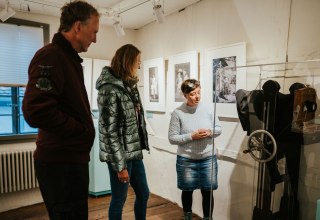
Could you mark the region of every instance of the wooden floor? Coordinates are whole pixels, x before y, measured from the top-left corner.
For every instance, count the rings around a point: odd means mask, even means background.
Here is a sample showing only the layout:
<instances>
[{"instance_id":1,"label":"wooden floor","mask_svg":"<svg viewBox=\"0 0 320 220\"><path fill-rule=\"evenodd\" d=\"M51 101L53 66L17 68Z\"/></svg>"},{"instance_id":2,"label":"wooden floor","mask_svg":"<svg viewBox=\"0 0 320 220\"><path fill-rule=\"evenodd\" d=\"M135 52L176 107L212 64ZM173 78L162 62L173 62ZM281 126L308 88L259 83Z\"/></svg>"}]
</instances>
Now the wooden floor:
<instances>
[{"instance_id":1,"label":"wooden floor","mask_svg":"<svg viewBox=\"0 0 320 220\"><path fill-rule=\"evenodd\" d=\"M171 202L158 196L151 194L148 203L147 215L147 219L152 220L179 220L183 219L183 211L178 205ZM0 213L0 220L48 220L46 209L43 203L38 204L9 211ZM111 197L110 195L94 198L89 198L89 220L108 220L108 209ZM134 220L134 216L133 207L135 196L133 191L130 187L129 190L127 199L123 212L122 220ZM202 219L198 216L194 215L192 220L199 220Z\"/></svg>"}]
</instances>

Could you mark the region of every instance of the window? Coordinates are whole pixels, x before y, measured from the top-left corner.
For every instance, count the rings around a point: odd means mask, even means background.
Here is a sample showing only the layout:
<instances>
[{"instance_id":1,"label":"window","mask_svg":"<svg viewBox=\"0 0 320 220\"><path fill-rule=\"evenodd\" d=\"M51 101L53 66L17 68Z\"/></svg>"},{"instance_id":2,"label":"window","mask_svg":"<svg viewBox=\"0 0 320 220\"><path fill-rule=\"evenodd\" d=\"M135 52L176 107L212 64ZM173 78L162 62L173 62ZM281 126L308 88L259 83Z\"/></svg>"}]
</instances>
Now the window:
<instances>
[{"instance_id":1,"label":"window","mask_svg":"<svg viewBox=\"0 0 320 220\"><path fill-rule=\"evenodd\" d=\"M49 25L41 23L28 21L19 19L10 18L4 23L0 23L0 94L0 139L17 139L29 137L31 133L33 138L37 132L37 129L30 127L24 119L22 109L21 111L22 102L28 77L28 67L31 60L36 51L49 42Z\"/></svg>"},{"instance_id":2,"label":"window","mask_svg":"<svg viewBox=\"0 0 320 220\"><path fill-rule=\"evenodd\" d=\"M8 135L25 134L36 133L38 129L32 128L28 125L24 119L23 114L21 109L23 96L24 94L25 88L21 87L0 87L0 119L1 123L0 132L1 135Z\"/></svg>"}]
</instances>

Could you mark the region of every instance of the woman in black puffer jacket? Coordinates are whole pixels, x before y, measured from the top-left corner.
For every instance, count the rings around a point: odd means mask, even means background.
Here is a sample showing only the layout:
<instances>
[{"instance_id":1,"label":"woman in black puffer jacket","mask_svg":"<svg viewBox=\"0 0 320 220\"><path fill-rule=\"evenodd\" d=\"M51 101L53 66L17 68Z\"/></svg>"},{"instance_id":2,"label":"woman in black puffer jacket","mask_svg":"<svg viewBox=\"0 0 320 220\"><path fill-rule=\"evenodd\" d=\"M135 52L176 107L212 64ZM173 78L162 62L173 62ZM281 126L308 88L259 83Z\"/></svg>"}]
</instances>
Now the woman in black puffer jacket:
<instances>
[{"instance_id":1,"label":"woman in black puffer jacket","mask_svg":"<svg viewBox=\"0 0 320 220\"><path fill-rule=\"evenodd\" d=\"M134 209L136 219L142 220L146 218L147 201L149 196L149 189L147 183L145 171L142 159L143 159L142 149L149 150L147 131L144 117L144 113L137 87L138 78L137 71L141 63L141 52L133 45L127 44L117 50L111 62L111 67L104 67L100 76L97 81L96 86L98 91L99 123L100 156L100 160L107 163L109 168L112 198L109 208L109 219L113 220L117 220L121 219L122 211L127 195L129 183L133 188L136 194L136 199Z\"/></svg>"}]
</instances>

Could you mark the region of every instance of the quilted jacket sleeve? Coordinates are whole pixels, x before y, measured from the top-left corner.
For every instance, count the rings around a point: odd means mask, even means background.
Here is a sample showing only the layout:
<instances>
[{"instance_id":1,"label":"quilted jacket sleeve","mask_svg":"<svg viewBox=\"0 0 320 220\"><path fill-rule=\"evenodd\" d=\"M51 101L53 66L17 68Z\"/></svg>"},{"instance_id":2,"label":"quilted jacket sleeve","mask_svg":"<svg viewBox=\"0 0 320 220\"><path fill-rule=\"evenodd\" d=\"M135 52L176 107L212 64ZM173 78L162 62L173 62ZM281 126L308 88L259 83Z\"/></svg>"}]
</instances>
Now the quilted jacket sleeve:
<instances>
[{"instance_id":1,"label":"quilted jacket sleeve","mask_svg":"<svg viewBox=\"0 0 320 220\"><path fill-rule=\"evenodd\" d=\"M125 119L125 117L120 109L121 109L121 96L118 96L119 92L115 89L107 90L103 89L99 91L98 99L98 103L100 114L99 124L100 140L100 161L110 161L112 165L114 171L118 172L126 168L125 148L124 145L123 133L124 133L122 124ZM106 156L108 158L102 158Z\"/></svg>"}]
</instances>

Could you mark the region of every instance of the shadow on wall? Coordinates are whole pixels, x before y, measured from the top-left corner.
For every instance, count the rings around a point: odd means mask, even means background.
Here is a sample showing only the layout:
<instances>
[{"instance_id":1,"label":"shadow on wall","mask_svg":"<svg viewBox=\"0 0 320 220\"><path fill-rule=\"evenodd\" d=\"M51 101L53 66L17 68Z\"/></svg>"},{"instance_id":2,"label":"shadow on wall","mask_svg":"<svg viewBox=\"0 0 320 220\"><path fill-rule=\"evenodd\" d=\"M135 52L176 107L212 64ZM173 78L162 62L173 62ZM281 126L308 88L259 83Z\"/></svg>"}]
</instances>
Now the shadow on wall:
<instances>
[{"instance_id":1,"label":"shadow on wall","mask_svg":"<svg viewBox=\"0 0 320 220\"><path fill-rule=\"evenodd\" d=\"M230 186L230 198L229 215L230 215L229 219L233 219L246 220L251 219L252 212L253 198L253 191L255 170L256 162L247 154L243 154L242 152L246 147L247 138L245 138L242 143L239 152L239 156L234 162L234 168L231 174L229 182Z\"/></svg>"},{"instance_id":2,"label":"shadow on wall","mask_svg":"<svg viewBox=\"0 0 320 220\"><path fill-rule=\"evenodd\" d=\"M311 136L305 135L304 138L306 144L301 148L300 166L299 187L298 192L300 204L300 219L316 219L317 202L320 198L320 160L317 158L320 154L319 131L316 132L318 133ZM318 107L315 113L315 123L319 125L320 123L320 99L319 101L320 84L316 84L312 86L317 90L317 97L316 101Z\"/></svg>"},{"instance_id":3,"label":"shadow on wall","mask_svg":"<svg viewBox=\"0 0 320 220\"><path fill-rule=\"evenodd\" d=\"M315 219L316 215L317 207L317 200L320 199L320 161L317 156L320 155L319 143L315 143L308 145L304 145L301 150L300 165L299 189L298 191L300 206L300 219Z\"/></svg>"},{"instance_id":4,"label":"shadow on wall","mask_svg":"<svg viewBox=\"0 0 320 220\"><path fill-rule=\"evenodd\" d=\"M242 153L244 143L246 143L247 139L246 136L240 144L239 154L238 152L237 156L232 155L228 155L228 148L218 154L218 178L219 186L218 190L214 192L215 203L214 204L214 211L213 215L215 219L224 220L236 219L239 220L246 220L251 219L252 201L253 180L254 174L254 162L252 158L248 155ZM236 129L241 128L236 125ZM233 145L233 144L231 140L230 144Z\"/></svg>"}]
</instances>

